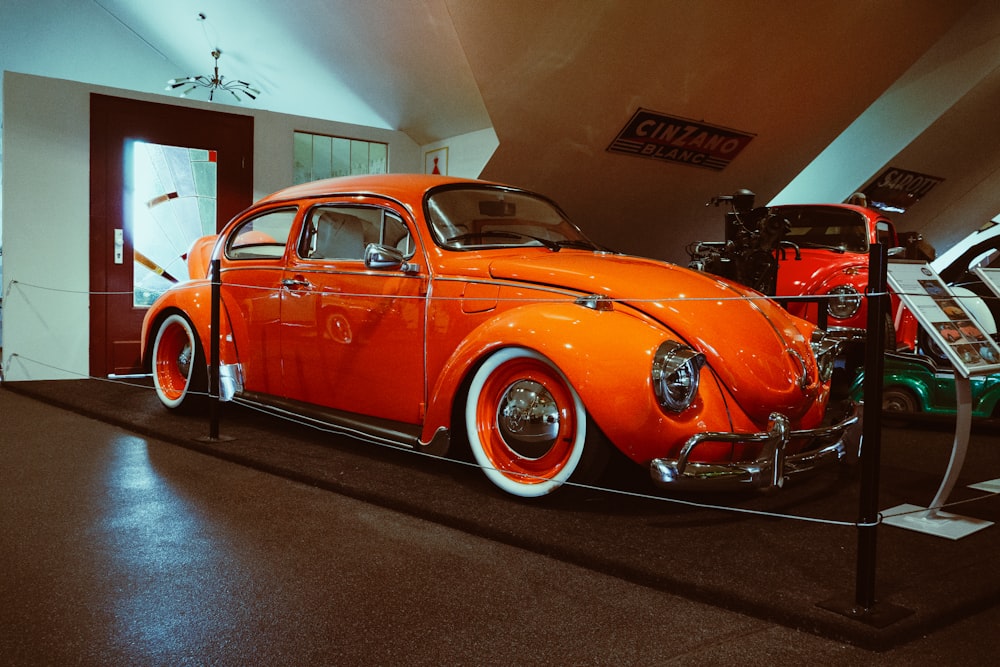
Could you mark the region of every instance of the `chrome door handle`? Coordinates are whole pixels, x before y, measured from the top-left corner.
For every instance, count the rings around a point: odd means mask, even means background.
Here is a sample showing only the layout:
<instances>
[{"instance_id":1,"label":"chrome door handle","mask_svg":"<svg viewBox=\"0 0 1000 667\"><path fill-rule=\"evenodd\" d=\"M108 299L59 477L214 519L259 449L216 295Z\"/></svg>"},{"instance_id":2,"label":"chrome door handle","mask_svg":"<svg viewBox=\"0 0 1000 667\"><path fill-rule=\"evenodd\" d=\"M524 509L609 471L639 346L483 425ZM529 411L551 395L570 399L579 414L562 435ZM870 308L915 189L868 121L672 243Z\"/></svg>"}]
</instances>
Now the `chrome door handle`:
<instances>
[{"instance_id":1,"label":"chrome door handle","mask_svg":"<svg viewBox=\"0 0 1000 667\"><path fill-rule=\"evenodd\" d=\"M311 283L309 281L300 279L283 279L281 282L282 286L291 288L298 287L302 287L304 288L311 287Z\"/></svg>"}]
</instances>

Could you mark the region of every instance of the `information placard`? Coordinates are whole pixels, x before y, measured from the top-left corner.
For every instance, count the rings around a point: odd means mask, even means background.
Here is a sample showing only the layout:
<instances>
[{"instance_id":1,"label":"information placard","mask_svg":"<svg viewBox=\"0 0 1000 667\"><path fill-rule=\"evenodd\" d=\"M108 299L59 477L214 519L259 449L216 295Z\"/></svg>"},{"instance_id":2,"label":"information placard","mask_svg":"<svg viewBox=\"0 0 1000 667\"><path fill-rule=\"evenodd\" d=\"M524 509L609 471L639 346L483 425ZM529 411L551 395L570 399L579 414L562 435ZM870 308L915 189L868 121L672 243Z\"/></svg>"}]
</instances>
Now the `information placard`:
<instances>
[{"instance_id":1,"label":"information placard","mask_svg":"<svg viewBox=\"0 0 1000 667\"><path fill-rule=\"evenodd\" d=\"M964 302L968 297L955 295L926 262L889 261L887 275L889 285L925 330L939 345L960 375L967 377L1000 371L1000 348L973 316Z\"/></svg>"}]
</instances>

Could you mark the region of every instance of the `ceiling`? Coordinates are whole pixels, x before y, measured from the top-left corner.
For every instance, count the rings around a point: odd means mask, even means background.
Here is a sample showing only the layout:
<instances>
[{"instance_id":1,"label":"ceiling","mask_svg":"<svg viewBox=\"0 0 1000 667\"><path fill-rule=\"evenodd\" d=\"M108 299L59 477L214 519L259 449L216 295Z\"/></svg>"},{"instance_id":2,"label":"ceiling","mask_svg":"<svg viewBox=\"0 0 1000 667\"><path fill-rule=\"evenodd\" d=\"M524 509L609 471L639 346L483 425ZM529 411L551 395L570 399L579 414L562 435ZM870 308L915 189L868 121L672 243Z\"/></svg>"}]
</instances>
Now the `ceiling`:
<instances>
[{"instance_id":1,"label":"ceiling","mask_svg":"<svg viewBox=\"0 0 1000 667\"><path fill-rule=\"evenodd\" d=\"M162 94L166 78L211 72L211 49L221 48L220 71L228 78L249 80L263 93L246 107L401 130L421 145L492 126L501 143L481 176L538 190L555 198L595 240L620 250L683 262L689 241L722 238L722 211L704 206L710 197L745 187L757 192L757 202L841 201L890 166L945 179L906 213L894 216L900 229L921 231L940 251L1000 212L1000 9L993 0L801 0L793 3L770 0L216 0L137 2L132 0L4 0L0 5L0 69ZM753 138L722 171L608 152L609 145L639 108L737 130Z\"/></svg>"}]
</instances>

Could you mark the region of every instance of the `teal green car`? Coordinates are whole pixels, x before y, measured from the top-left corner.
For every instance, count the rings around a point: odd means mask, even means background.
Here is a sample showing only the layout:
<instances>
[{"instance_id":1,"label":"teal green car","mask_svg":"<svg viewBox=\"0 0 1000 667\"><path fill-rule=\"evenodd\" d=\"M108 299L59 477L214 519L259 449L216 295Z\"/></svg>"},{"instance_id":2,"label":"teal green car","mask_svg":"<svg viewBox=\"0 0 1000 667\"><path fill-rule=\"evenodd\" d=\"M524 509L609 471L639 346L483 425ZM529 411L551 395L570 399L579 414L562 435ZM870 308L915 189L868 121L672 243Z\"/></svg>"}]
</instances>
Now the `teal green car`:
<instances>
[{"instance_id":1,"label":"teal green car","mask_svg":"<svg viewBox=\"0 0 1000 667\"><path fill-rule=\"evenodd\" d=\"M932 415L954 415L956 411L956 392L954 371L949 367L938 366L929 357L910 353L886 353L885 357L882 408L884 412L899 413L924 413ZM1000 398L1000 373L970 377L973 417L986 418L995 416ZM862 370L855 379L850 390L851 398L859 401L863 399L863 384L864 374Z\"/></svg>"}]
</instances>

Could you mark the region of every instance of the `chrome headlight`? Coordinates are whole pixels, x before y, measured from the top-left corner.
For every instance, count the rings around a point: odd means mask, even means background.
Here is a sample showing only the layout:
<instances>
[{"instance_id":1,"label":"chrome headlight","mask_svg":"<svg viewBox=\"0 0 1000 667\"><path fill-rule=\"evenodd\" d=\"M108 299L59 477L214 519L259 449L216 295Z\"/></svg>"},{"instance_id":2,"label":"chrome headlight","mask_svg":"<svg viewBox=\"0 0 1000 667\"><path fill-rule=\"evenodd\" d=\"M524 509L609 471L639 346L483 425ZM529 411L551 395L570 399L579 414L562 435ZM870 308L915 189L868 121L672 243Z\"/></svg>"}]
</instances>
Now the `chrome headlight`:
<instances>
[{"instance_id":1,"label":"chrome headlight","mask_svg":"<svg viewBox=\"0 0 1000 667\"><path fill-rule=\"evenodd\" d=\"M857 313L862 303L862 299L858 291L852 285L840 285L826 292L829 296L834 297L827 301L827 307L829 315L838 319L845 319L850 317Z\"/></svg>"},{"instance_id":2,"label":"chrome headlight","mask_svg":"<svg viewBox=\"0 0 1000 667\"><path fill-rule=\"evenodd\" d=\"M843 341L827 336L825 332L819 329L815 329L812 335L811 346L816 362L820 381L825 383L829 381L832 377L836 360L840 352Z\"/></svg>"},{"instance_id":3,"label":"chrome headlight","mask_svg":"<svg viewBox=\"0 0 1000 667\"><path fill-rule=\"evenodd\" d=\"M653 389L659 404L662 408L679 413L689 407L697 394L700 381L700 369L705 363L705 356L686 345L671 340L661 343L654 356L651 373Z\"/></svg>"}]
</instances>

